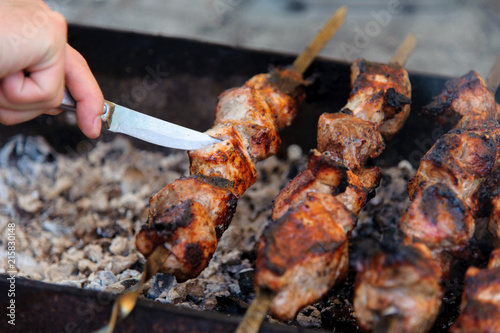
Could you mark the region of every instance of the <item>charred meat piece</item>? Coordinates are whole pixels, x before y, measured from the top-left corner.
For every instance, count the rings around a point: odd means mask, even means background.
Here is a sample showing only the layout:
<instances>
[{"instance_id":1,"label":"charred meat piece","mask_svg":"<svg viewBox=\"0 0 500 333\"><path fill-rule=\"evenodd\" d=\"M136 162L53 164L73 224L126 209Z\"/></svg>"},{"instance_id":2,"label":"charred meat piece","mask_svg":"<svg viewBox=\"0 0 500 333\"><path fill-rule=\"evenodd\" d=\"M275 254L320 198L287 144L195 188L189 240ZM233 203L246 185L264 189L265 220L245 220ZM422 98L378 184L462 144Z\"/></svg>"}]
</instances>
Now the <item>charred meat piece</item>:
<instances>
[{"instance_id":1,"label":"charred meat piece","mask_svg":"<svg viewBox=\"0 0 500 333\"><path fill-rule=\"evenodd\" d=\"M418 191L408 210L402 217L400 223L401 230L405 236L405 244L418 243L424 243L433 253L433 257L441 267L444 277L447 276L451 268L451 258L462 257L466 257L469 243L473 236L475 228L475 222L468 206L461 200L457 197L455 193L444 184L437 183L425 188L423 191Z\"/></svg>"},{"instance_id":2,"label":"charred meat piece","mask_svg":"<svg viewBox=\"0 0 500 333\"><path fill-rule=\"evenodd\" d=\"M300 103L305 97L303 86L309 83L301 77L303 76L289 69L273 70L268 74L260 74L256 75L246 82L245 86L253 88L258 99L263 103L265 102L269 108L276 127L280 130L291 124L297 113L298 107Z\"/></svg>"},{"instance_id":3,"label":"charred meat piece","mask_svg":"<svg viewBox=\"0 0 500 333\"><path fill-rule=\"evenodd\" d=\"M479 199L489 197L485 189L478 191L484 181L498 165L499 149L498 125L494 118L496 109L492 93L486 89L483 81L474 73L470 73L460 79L449 82L446 86L446 91L425 109L424 113L432 114L437 121L446 122L452 119L456 127L439 139L423 158L415 176L408 184L408 193L412 201L409 208L400 221L400 228L404 236L405 246L419 246L426 254L428 265L435 265L435 271L432 275L432 283L437 286L448 276L456 258L467 259L471 253L469 245L475 230L474 215L479 215L485 206ZM441 293L428 287L427 279L415 280L412 288L398 294L400 288L398 284L393 282L408 279L409 273L398 268L391 271L385 276L375 274L384 266L379 263L371 268L374 273L362 272L359 276L354 305L362 327L366 330L397 332L425 332L433 325L441 300ZM412 271L430 272L420 264L416 259L414 262L409 261L403 266ZM423 303L421 295L416 291L421 289L431 291ZM386 303L384 295L390 295ZM409 320L416 320L413 324L409 325ZM381 296L373 297L379 291ZM406 308L398 303L405 304Z\"/></svg>"},{"instance_id":4,"label":"charred meat piece","mask_svg":"<svg viewBox=\"0 0 500 333\"><path fill-rule=\"evenodd\" d=\"M229 181L233 184L233 191L235 195L240 196L257 180L257 173L255 165L244 146L242 142L243 141L239 133L233 126L224 124L223 126L218 126L206 132L212 136L220 139L224 141L208 147L189 152L190 162L190 173L194 175L198 174L208 177L216 177L223 178Z\"/></svg>"},{"instance_id":5,"label":"charred meat piece","mask_svg":"<svg viewBox=\"0 0 500 333\"><path fill-rule=\"evenodd\" d=\"M255 166L256 162L275 153L279 147L280 139L277 134L278 129L289 124L297 112L298 105L304 97L302 86L306 83L299 74L286 70L276 70L269 74L260 74L252 78L242 87L228 90L221 95L216 113L215 126L206 133L223 141L206 148L189 152L191 177L181 179L165 187L150 198L150 208L148 222L136 236L136 246L141 253L146 256L150 255L157 246L164 246L168 253L161 271L174 274L179 282L195 277L207 266L216 248L217 241L229 224L234 212L238 198L256 181L257 174Z\"/></svg>"},{"instance_id":6,"label":"charred meat piece","mask_svg":"<svg viewBox=\"0 0 500 333\"><path fill-rule=\"evenodd\" d=\"M497 111L494 94L487 88L484 80L474 71L470 71L469 73L457 79L451 80L446 83L444 91L438 96L434 97L433 102L423 108L421 113L426 117L432 119L442 125L448 124L455 125L463 116L473 113L475 118L478 117L483 120L492 119L496 119Z\"/></svg>"},{"instance_id":7,"label":"charred meat piece","mask_svg":"<svg viewBox=\"0 0 500 333\"><path fill-rule=\"evenodd\" d=\"M360 169L355 172L350 170L347 172L348 184L345 191L337 195L336 198L340 201L351 211L356 215L358 214L364 206L375 194L375 190L379 186L382 175L379 168L376 165L370 168Z\"/></svg>"},{"instance_id":8,"label":"charred meat piece","mask_svg":"<svg viewBox=\"0 0 500 333\"><path fill-rule=\"evenodd\" d=\"M492 242L495 247L500 247L500 167L498 167L489 175L479 189L473 196L473 203L479 207L478 212L478 216L483 217L489 215L488 225L488 229L492 236Z\"/></svg>"},{"instance_id":9,"label":"charred meat piece","mask_svg":"<svg viewBox=\"0 0 500 333\"><path fill-rule=\"evenodd\" d=\"M389 139L397 132L401 129L410 112L411 92L411 87L407 73L401 65L395 63L385 64L371 62L361 59L356 59L351 66L351 81L352 89L347 103L344 112L351 112L354 117L374 123L379 127L379 130L384 138Z\"/></svg>"},{"instance_id":10,"label":"charred meat piece","mask_svg":"<svg viewBox=\"0 0 500 333\"><path fill-rule=\"evenodd\" d=\"M291 181L280 193L276 198L273 206L272 219L277 219L287 212L290 208L303 201L310 192L335 194L344 191L347 184L346 172L345 168L341 167L326 155L321 153L314 149L310 154L307 169L302 172Z\"/></svg>"},{"instance_id":11,"label":"charred meat piece","mask_svg":"<svg viewBox=\"0 0 500 333\"><path fill-rule=\"evenodd\" d=\"M255 281L256 289L271 294L271 311L274 316L283 320L293 319L299 309L317 300L346 275L348 258L347 254L348 240L356 221L354 217L374 194L381 178L380 170L376 167L366 167L367 162L381 154L385 146L382 136L391 137L403 124L408 115L411 91L407 73L401 66L370 63L358 59L352 66L353 88L348 104L339 114L322 114L318 123L318 149L310 154L308 166L281 191L274 203L272 220L263 233L258 246Z\"/></svg>"},{"instance_id":12,"label":"charred meat piece","mask_svg":"<svg viewBox=\"0 0 500 333\"><path fill-rule=\"evenodd\" d=\"M441 137L421 160L419 167L415 176L409 183L408 188L410 198L414 197L416 189L429 186L436 183L443 183L453 190L460 199L464 200L471 209L476 213L480 208L474 204L472 197L486 177L492 172L497 163L497 152L500 146L498 140L498 124L479 128L473 128L469 130L457 129L453 130Z\"/></svg>"},{"instance_id":13,"label":"charred meat piece","mask_svg":"<svg viewBox=\"0 0 500 333\"><path fill-rule=\"evenodd\" d=\"M439 282L441 274L438 266L433 262L432 255L426 246L422 244L415 244L407 246L399 247L394 252L379 254L357 275L355 284L354 307L359 325L364 331L385 332L428 332L438 314L441 302L442 292Z\"/></svg>"},{"instance_id":14,"label":"charred meat piece","mask_svg":"<svg viewBox=\"0 0 500 333\"><path fill-rule=\"evenodd\" d=\"M293 319L299 309L313 302L328 292L335 283L346 276L348 267L347 238L345 229L350 229L354 223L354 217L342 204L329 194L317 193L308 193L305 200L269 225L264 231L257 250L258 254L256 264L259 268L255 277L256 287L269 290L275 294L271 304L271 311L275 317L284 320Z\"/></svg>"},{"instance_id":15,"label":"charred meat piece","mask_svg":"<svg viewBox=\"0 0 500 333\"><path fill-rule=\"evenodd\" d=\"M382 137L378 130L378 126L374 123L357 118L351 115L340 113L334 114L322 114L318 122L318 133L317 138L319 152L328 152L332 159L352 170L357 170L364 166L368 160L379 156L385 147Z\"/></svg>"},{"instance_id":16,"label":"charred meat piece","mask_svg":"<svg viewBox=\"0 0 500 333\"><path fill-rule=\"evenodd\" d=\"M460 308L461 312L460 315L450 330L454 333L473 332L500 332L500 268L498 265L498 257L500 254L499 248L491 256L488 268L482 269L470 266L465 275L464 288Z\"/></svg>"},{"instance_id":17,"label":"charred meat piece","mask_svg":"<svg viewBox=\"0 0 500 333\"><path fill-rule=\"evenodd\" d=\"M487 267L490 269L495 268L499 268L500 266L500 248L497 248L491 252L489 261Z\"/></svg>"},{"instance_id":18,"label":"charred meat piece","mask_svg":"<svg viewBox=\"0 0 500 333\"><path fill-rule=\"evenodd\" d=\"M222 179L191 176L180 179L168 185L150 198L150 213L147 226L143 227L136 237L136 247L143 255L147 256L152 253L156 246L165 246L170 254L165 260L162 272L176 275L178 281L183 281L196 276L205 268L214 253L218 240L229 224L236 207L236 197L230 190L232 184Z\"/></svg>"}]
</instances>

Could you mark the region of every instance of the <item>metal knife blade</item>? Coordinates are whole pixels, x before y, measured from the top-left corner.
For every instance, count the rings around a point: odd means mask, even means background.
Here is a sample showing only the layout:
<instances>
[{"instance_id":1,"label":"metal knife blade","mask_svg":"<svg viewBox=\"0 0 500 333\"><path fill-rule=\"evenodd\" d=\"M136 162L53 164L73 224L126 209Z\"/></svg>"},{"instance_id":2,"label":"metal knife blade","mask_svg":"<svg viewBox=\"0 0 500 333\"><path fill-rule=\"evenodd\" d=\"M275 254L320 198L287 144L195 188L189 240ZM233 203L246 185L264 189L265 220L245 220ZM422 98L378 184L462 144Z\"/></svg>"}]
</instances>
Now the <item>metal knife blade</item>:
<instances>
[{"instance_id":1,"label":"metal knife blade","mask_svg":"<svg viewBox=\"0 0 500 333\"><path fill-rule=\"evenodd\" d=\"M121 133L158 145L171 148L189 150L194 150L206 147L222 141L206 134L162 120L153 117L124 107L105 100L102 117L105 128L112 132ZM76 110L76 102L67 88L60 108L66 110Z\"/></svg>"}]
</instances>

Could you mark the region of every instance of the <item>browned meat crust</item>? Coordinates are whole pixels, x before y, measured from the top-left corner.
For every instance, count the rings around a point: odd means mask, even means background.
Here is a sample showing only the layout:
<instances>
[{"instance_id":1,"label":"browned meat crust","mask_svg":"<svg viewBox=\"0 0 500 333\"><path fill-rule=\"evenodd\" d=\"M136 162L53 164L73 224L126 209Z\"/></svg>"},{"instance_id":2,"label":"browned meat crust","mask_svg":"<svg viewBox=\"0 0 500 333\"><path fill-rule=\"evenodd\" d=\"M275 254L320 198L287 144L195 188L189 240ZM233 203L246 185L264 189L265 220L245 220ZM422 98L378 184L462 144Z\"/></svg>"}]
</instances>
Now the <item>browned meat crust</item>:
<instances>
[{"instance_id":1,"label":"browned meat crust","mask_svg":"<svg viewBox=\"0 0 500 333\"><path fill-rule=\"evenodd\" d=\"M418 246L428 251L427 265L434 265L438 268L435 274L429 275L427 280L423 278L406 290L401 290L398 281L405 279L408 273L396 270L386 273L380 265L371 267L372 273L363 272L358 278L358 285L365 286L355 290L355 310L365 330L377 330L381 324L385 332L398 332L409 331L424 332L430 329L437 315L442 294L438 286L441 280L447 277L456 258L466 259L470 254L469 247L475 229L474 214L480 213L484 206L478 198L487 196L477 192L482 183L498 164L499 150L498 125L494 118L497 106L491 102L492 95L485 87L481 78L471 72L463 77L447 83L445 92L435 99L431 105L426 107L424 113L431 114L441 123L453 120L457 127L439 139L423 158L415 176L409 183L408 192L412 201L407 211L400 220L400 226L406 246ZM420 263L411 261L401 264L416 272L424 268ZM421 289L430 291L426 298L422 298L418 291ZM375 288L380 283L384 283L384 288ZM395 306L397 316L392 316ZM403 302L406 306L394 305ZM395 255L387 253L387 257ZM436 288L428 288L431 284Z\"/></svg>"},{"instance_id":2,"label":"browned meat crust","mask_svg":"<svg viewBox=\"0 0 500 333\"><path fill-rule=\"evenodd\" d=\"M500 248L493 252L488 265L488 268L482 269L471 267L467 270L464 283L464 290L462 294L461 308L461 313L452 327L450 331L454 333L477 332L500 332L500 268L498 265L498 257L500 254Z\"/></svg>"},{"instance_id":3,"label":"browned meat crust","mask_svg":"<svg viewBox=\"0 0 500 333\"><path fill-rule=\"evenodd\" d=\"M385 64L370 62L363 59L356 59L351 66L351 79L352 89L348 102L345 107L357 118L369 121L380 127L379 130L384 138L389 139L397 132L401 129L410 113L411 91L411 87L407 72L403 69L401 65L395 63Z\"/></svg>"},{"instance_id":4,"label":"browned meat crust","mask_svg":"<svg viewBox=\"0 0 500 333\"><path fill-rule=\"evenodd\" d=\"M257 174L255 166L256 162L273 154L278 150L280 139L277 133L278 129L289 124L296 114L298 105L304 97L302 85L306 83L299 74L285 69L274 71L270 74L259 74L248 81L244 86L226 91L220 97L216 113L215 126L206 133L223 141L209 147L189 152L191 177L183 178L168 185L150 198L150 208L148 222L136 236L136 246L143 255L148 256L158 246L164 246L169 254L164 260L162 272L174 274L179 282L195 277L206 267L216 248L217 241L228 226L233 216L238 198L256 181Z\"/></svg>"},{"instance_id":5,"label":"browned meat crust","mask_svg":"<svg viewBox=\"0 0 500 333\"><path fill-rule=\"evenodd\" d=\"M347 238L343 225L348 225L346 229L351 229L355 221L354 216L339 202L329 194L312 192L307 194L301 204L291 209L287 213L269 225L264 232L257 250L257 261L258 273L255 278L255 283L258 288L268 289L275 293L271 306L272 314L281 319L293 319L300 308L313 302L325 294L338 281L346 276L348 267Z\"/></svg>"},{"instance_id":6,"label":"browned meat crust","mask_svg":"<svg viewBox=\"0 0 500 333\"><path fill-rule=\"evenodd\" d=\"M476 213L479 209L478 205L474 203L472 197L486 177L492 172L497 163L497 159L500 143L498 134L500 128L496 122L471 127L466 129L461 128L453 130L441 137L421 160L420 165L415 177L410 182L407 188L411 199L416 189L426 187L436 183L444 183L451 189Z\"/></svg>"},{"instance_id":7,"label":"browned meat crust","mask_svg":"<svg viewBox=\"0 0 500 333\"><path fill-rule=\"evenodd\" d=\"M255 284L257 290L267 290L274 294L270 307L271 314L282 320L293 319L299 309L319 299L336 283L345 277L348 268L347 241L356 222L355 216L373 195L381 177L378 167L366 168L367 160L379 156L385 146L380 130L386 128L385 136L390 137L401 127L409 112L410 86L407 73L400 66L370 63L358 59L352 66L353 80L353 91L348 103L342 113L321 115L318 125L318 150L311 153L307 168L290 182L276 198L273 209L272 221L262 234L257 252ZM392 125L386 127L387 121L395 121Z\"/></svg>"},{"instance_id":8,"label":"browned meat crust","mask_svg":"<svg viewBox=\"0 0 500 333\"><path fill-rule=\"evenodd\" d=\"M275 200L273 207L272 218L273 220L277 219L283 215L293 206L303 201L308 193L312 192L336 194L345 190L347 183L345 168L339 166L326 155L321 153L314 149L310 154L307 169L302 172L291 181L280 193Z\"/></svg>"},{"instance_id":9,"label":"browned meat crust","mask_svg":"<svg viewBox=\"0 0 500 333\"><path fill-rule=\"evenodd\" d=\"M354 116L342 113L324 114L320 116L318 123L318 150L321 152L328 152L332 159L351 170L357 170L364 166L370 158L378 157L384 149L385 145L377 125L371 122L357 118Z\"/></svg>"},{"instance_id":10,"label":"browned meat crust","mask_svg":"<svg viewBox=\"0 0 500 333\"><path fill-rule=\"evenodd\" d=\"M475 229L475 224L473 216L469 207L460 199L456 195L453 191L443 184L437 183L426 188L422 191L418 191L412 203L407 211L402 217L400 222L401 228L405 236L404 244L419 243L423 243L431 250L436 261L440 266L443 275L442 278L447 278L452 267L452 258L466 258L470 253L467 251Z\"/></svg>"},{"instance_id":11,"label":"browned meat crust","mask_svg":"<svg viewBox=\"0 0 500 333\"><path fill-rule=\"evenodd\" d=\"M460 78L448 81L445 85L444 91L438 96L434 97L433 102L426 106L422 110L422 115L433 120L442 125L448 124L455 125L463 116L472 112L477 117L483 119L495 119L497 112L494 94L487 89L485 81L475 71L471 71Z\"/></svg>"},{"instance_id":12,"label":"browned meat crust","mask_svg":"<svg viewBox=\"0 0 500 333\"><path fill-rule=\"evenodd\" d=\"M355 288L354 306L359 325L364 331L387 332L428 332L437 316L441 302L442 292L439 282L440 272L439 266L434 263L429 249L424 244L413 244L408 246L398 248L396 253L380 254L370 261L369 266L361 271L356 277Z\"/></svg>"}]
</instances>

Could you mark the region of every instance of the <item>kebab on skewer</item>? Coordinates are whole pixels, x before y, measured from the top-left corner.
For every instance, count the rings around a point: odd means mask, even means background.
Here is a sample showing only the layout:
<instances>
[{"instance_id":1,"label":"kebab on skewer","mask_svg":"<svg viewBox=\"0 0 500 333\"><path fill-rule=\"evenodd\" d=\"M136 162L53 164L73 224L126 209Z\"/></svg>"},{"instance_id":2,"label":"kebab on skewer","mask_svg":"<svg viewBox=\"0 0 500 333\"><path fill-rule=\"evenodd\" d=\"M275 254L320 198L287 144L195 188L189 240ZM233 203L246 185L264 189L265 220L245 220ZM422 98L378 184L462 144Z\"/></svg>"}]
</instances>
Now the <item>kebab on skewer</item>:
<instances>
[{"instance_id":1,"label":"kebab on skewer","mask_svg":"<svg viewBox=\"0 0 500 333\"><path fill-rule=\"evenodd\" d=\"M380 180L380 170L376 167L366 167L367 160L379 156L385 146L382 137L390 138L402 127L410 111L411 90L408 75L399 63L381 64L358 59L352 64L351 71L352 90L347 105L338 114L323 114L318 121L318 149L311 151L307 168L291 181L280 193L274 203L271 222L263 232L257 250L255 282L257 296L247 313L237 332L256 332L269 308L274 316L282 320L292 320L301 308L316 301L329 291L335 284L346 276L348 268L348 238L356 223L356 215L373 194ZM414 49L415 41L411 34L400 50Z\"/></svg>"},{"instance_id":2,"label":"kebab on skewer","mask_svg":"<svg viewBox=\"0 0 500 333\"><path fill-rule=\"evenodd\" d=\"M487 178L473 197L475 203L479 209L479 216L489 216L487 228L491 235L491 245L496 248L490 253L490 258L487 267L482 269L473 266L468 268L465 275L464 287L460 309L460 314L451 328L451 332L455 333L474 332L496 332L500 331L500 167L497 167Z\"/></svg>"},{"instance_id":3,"label":"kebab on skewer","mask_svg":"<svg viewBox=\"0 0 500 333\"><path fill-rule=\"evenodd\" d=\"M112 331L116 322L126 316L133 309L139 291L144 283L158 272L173 274L179 282L198 276L207 265L215 251L218 240L229 225L236 208L238 198L256 181L257 175L255 163L276 153L281 142L278 131L284 127L290 125L298 110L298 106L305 96L303 87L307 82L302 75L324 46L342 24L348 9L344 6L338 9L290 68L276 69L267 74L257 74L240 87L227 90L220 96L216 111L215 125L206 133L223 141L206 148L189 152L190 164L190 176L184 177L166 186L151 197L147 224L142 229L136 237L136 248L148 259L140 282L134 290L121 296L115 304L109 326Z\"/></svg>"},{"instance_id":4,"label":"kebab on skewer","mask_svg":"<svg viewBox=\"0 0 500 333\"><path fill-rule=\"evenodd\" d=\"M477 202L481 204L481 212L487 216L489 212L488 228L492 235L492 244L497 248L491 252L489 261L487 267L482 269L472 266L467 269L465 277L459 316L451 328L451 332L457 333L474 332L496 332L500 331L500 235L499 231L500 215L500 168L497 168L486 180L475 195Z\"/></svg>"},{"instance_id":5,"label":"kebab on skewer","mask_svg":"<svg viewBox=\"0 0 500 333\"><path fill-rule=\"evenodd\" d=\"M491 253L490 259L486 268L482 269L475 267L469 267L465 275L464 288L462 295L462 301L460 307L460 314L450 330L453 333L478 332L500 332L500 248L498 248Z\"/></svg>"},{"instance_id":6,"label":"kebab on skewer","mask_svg":"<svg viewBox=\"0 0 500 333\"><path fill-rule=\"evenodd\" d=\"M216 111L215 126L206 133L223 141L209 147L189 152L191 176L179 179L151 196L148 223L139 233L136 238L136 245L139 251L147 257L160 245L169 252L159 272L174 274L179 281L196 277L207 265L215 250L217 240L228 226L234 212L237 200L257 179L255 163L277 152L280 142L278 131L291 123L304 96L303 86L306 82L302 77L303 72L322 47L330 38L343 21L347 9L343 6L332 17L325 27L319 48L317 43L313 44L317 49L315 54L308 54L307 65L301 63L303 57L299 57L291 69L277 69L268 74L258 74L245 83L242 87L229 89L220 96Z\"/></svg>"},{"instance_id":7,"label":"kebab on skewer","mask_svg":"<svg viewBox=\"0 0 500 333\"><path fill-rule=\"evenodd\" d=\"M496 106L493 95L479 75L473 71L461 78L448 82L443 93L424 109L424 114L433 116L441 124L448 123L455 124L454 128L438 140L422 159L415 176L409 183L408 190L412 202L400 222L400 229L404 237L403 245L373 258L368 264L363 266L356 279L355 287L354 308L360 327L365 331L388 332L426 332L431 328L438 314L443 293L441 283L448 277L455 258L465 259L469 254L469 246L475 230L474 214L478 215L480 205L472 198L480 185L498 164L500 153L500 128L496 120ZM402 257L401 253L413 253ZM428 259L419 260L423 255Z\"/></svg>"}]
</instances>

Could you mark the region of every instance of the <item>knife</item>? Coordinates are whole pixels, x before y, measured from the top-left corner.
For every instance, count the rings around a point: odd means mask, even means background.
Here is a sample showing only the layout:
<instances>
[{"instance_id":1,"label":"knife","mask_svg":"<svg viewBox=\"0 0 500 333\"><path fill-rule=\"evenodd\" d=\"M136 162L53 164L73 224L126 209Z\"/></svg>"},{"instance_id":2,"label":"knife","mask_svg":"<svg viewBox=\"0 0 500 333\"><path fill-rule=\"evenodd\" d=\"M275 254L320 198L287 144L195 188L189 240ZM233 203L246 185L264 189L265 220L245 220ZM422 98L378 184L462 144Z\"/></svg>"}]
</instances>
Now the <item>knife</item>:
<instances>
[{"instance_id":1,"label":"knife","mask_svg":"<svg viewBox=\"0 0 500 333\"><path fill-rule=\"evenodd\" d=\"M105 100L103 110L101 117L104 127L112 132L121 133L134 137L147 142L166 147L187 150L194 150L206 147L222 141L206 134L162 120L153 117L124 107L109 101ZM65 110L76 111L76 102L66 87L62 102L59 108Z\"/></svg>"}]
</instances>

